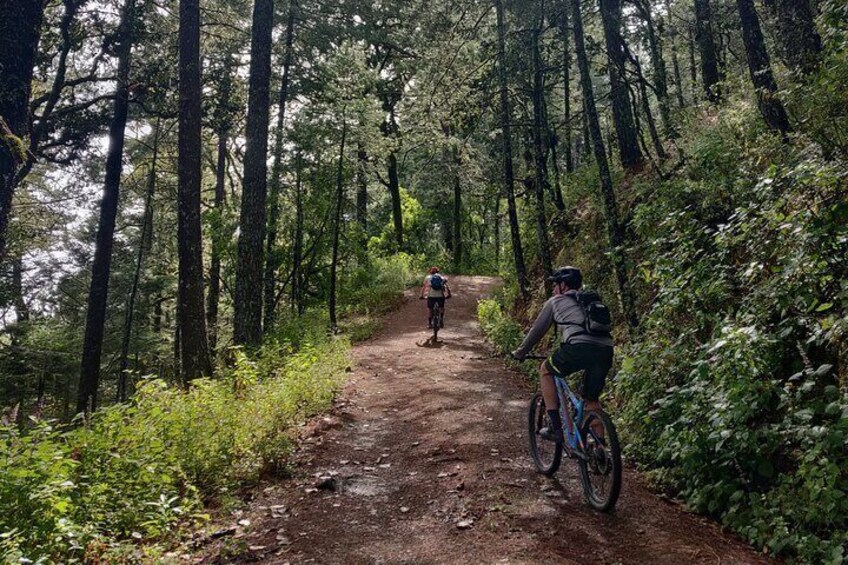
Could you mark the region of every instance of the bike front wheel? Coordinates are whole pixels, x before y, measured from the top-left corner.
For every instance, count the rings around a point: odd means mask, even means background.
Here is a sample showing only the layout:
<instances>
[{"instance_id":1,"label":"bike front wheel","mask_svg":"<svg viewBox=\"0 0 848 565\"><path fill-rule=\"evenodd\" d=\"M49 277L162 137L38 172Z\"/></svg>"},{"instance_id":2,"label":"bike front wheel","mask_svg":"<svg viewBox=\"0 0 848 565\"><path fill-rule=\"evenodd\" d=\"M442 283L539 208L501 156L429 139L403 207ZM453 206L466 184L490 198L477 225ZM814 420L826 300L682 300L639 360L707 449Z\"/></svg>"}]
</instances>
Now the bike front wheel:
<instances>
[{"instance_id":1,"label":"bike front wheel","mask_svg":"<svg viewBox=\"0 0 848 565\"><path fill-rule=\"evenodd\" d=\"M530 403L528 411L528 435L530 452L537 471L546 476L553 476L560 466L562 454L562 446L553 441L541 437L539 433L542 428L551 426L545 407L544 401L541 393L536 393Z\"/></svg>"},{"instance_id":2,"label":"bike front wheel","mask_svg":"<svg viewBox=\"0 0 848 565\"><path fill-rule=\"evenodd\" d=\"M619 442L616 430L609 416L603 410L591 410L586 413L581 428L581 434L584 439L585 458L580 458L578 462L583 489L587 502L595 509L604 512L609 512L614 508L620 494L622 479L622 465Z\"/></svg>"}]
</instances>

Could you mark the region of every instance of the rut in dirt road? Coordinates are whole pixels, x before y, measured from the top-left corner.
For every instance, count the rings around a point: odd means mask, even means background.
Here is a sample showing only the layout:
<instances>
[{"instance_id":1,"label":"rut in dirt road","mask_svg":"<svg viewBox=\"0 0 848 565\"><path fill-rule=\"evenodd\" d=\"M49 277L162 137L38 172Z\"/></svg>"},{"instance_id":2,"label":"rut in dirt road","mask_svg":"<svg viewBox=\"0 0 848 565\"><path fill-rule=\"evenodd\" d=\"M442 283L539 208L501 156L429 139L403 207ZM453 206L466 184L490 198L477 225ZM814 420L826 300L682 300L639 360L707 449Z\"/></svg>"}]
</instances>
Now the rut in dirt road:
<instances>
[{"instance_id":1,"label":"rut in dirt road","mask_svg":"<svg viewBox=\"0 0 848 565\"><path fill-rule=\"evenodd\" d=\"M526 409L531 392L525 380L489 354L476 321L476 303L498 283L494 278L458 277L450 279L455 297L447 303L445 327L436 346L426 346L426 310L418 300L410 301L388 318L380 334L354 348L355 370L332 416L322 419L296 456L295 477L269 485L250 506L246 550L235 560L269 563L758 563L766 560L712 524L654 496L640 485L636 473L625 472L623 492L613 515L598 514L584 503L575 464L565 461L555 481L536 475L526 448ZM232 562L232 554L217 560Z\"/></svg>"}]
</instances>

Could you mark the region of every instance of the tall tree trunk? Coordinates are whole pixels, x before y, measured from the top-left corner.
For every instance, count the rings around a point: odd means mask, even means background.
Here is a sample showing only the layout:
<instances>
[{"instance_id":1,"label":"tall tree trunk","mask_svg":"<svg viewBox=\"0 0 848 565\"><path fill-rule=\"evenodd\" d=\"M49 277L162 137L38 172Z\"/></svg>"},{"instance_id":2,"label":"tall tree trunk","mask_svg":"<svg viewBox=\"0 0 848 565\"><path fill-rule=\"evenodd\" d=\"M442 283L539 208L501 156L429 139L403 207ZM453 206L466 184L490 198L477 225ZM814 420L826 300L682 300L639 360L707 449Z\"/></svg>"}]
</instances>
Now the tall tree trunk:
<instances>
[{"instance_id":1,"label":"tall tree trunk","mask_svg":"<svg viewBox=\"0 0 848 565\"><path fill-rule=\"evenodd\" d=\"M822 47L822 40L816 29L814 9L810 0L764 0L764 4L774 13L782 55L788 66L801 75L807 75L815 71L819 66Z\"/></svg>"},{"instance_id":2,"label":"tall tree trunk","mask_svg":"<svg viewBox=\"0 0 848 565\"><path fill-rule=\"evenodd\" d=\"M458 273L463 263L462 219L462 192L460 175L461 163L461 155L458 147L453 147L453 154L454 167L453 176L453 211L452 216L453 246L454 246L453 253L454 265Z\"/></svg>"},{"instance_id":3,"label":"tall tree trunk","mask_svg":"<svg viewBox=\"0 0 848 565\"><path fill-rule=\"evenodd\" d=\"M701 71L703 82L703 86L707 99L713 102L718 102L721 98L719 83L721 78L718 61L718 57L712 25L711 5L709 0L694 0L696 23L696 35L701 61Z\"/></svg>"},{"instance_id":4,"label":"tall tree trunk","mask_svg":"<svg viewBox=\"0 0 848 565\"><path fill-rule=\"evenodd\" d=\"M660 160L664 160L667 156L663 146L657 129L655 120L651 109L647 87L647 80L644 75L639 59L628 50L628 55L637 73L639 93L638 98L642 112L645 116L648 126L649 132L655 152Z\"/></svg>"},{"instance_id":5,"label":"tall tree trunk","mask_svg":"<svg viewBox=\"0 0 848 565\"><path fill-rule=\"evenodd\" d=\"M677 43L678 31L677 25L672 22L671 7L669 0L665 0L665 9L668 19L667 30L668 42L670 46L674 76L676 97L679 108L684 108L685 102L683 92L683 85L681 75Z\"/></svg>"},{"instance_id":6,"label":"tall tree trunk","mask_svg":"<svg viewBox=\"0 0 848 565\"><path fill-rule=\"evenodd\" d=\"M330 326L334 332L338 327L337 314L337 277L339 254L339 246L342 218L342 210L344 203L344 155L347 130L347 124L344 110L342 110L342 119L343 125L339 153L336 181L335 215L333 227L332 254L330 270L329 307Z\"/></svg>"},{"instance_id":7,"label":"tall tree trunk","mask_svg":"<svg viewBox=\"0 0 848 565\"><path fill-rule=\"evenodd\" d=\"M215 358L217 350L219 301L220 301L221 273L221 255L222 249L225 244L225 238L219 231L223 229L223 208L225 201L225 189L227 146L229 134L227 129L221 128L218 133L217 148L216 175L214 206L219 222L213 235L210 257L209 286L207 309L208 338L211 358Z\"/></svg>"},{"instance_id":8,"label":"tall tree trunk","mask_svg":"<svg viewBox=\"0 0 848 565\"><path fill-rule=\"evenodd\" d=\"M356 218L363 235L363 245L367 244L367 220L368 202L367 153L361 142L357 142L357 160L356 181L357 185L356 206Z\"/></svg>"},{"instance_id":9,"label":"tall tree trunk","mask_svg":"<svg viewBox=\"0 0 848 565\"><path fill-rule=\"evenodd\" d=\"M498 51L498 69L501 128L503 148L503 185L507 203L514 263L519 289L523 296L528 296L528 281L520 235L514 189L514 178L511 131L511 116L506 65L505 42L505 32L503 0L495 0L497 16Z\"/></svg>"},{"instance_id":10,"label":"tall tree trunk","mask_svg":"<svg viewBox=\"0 0 848 565\"><path fill-rule=\"evenodd\" d=\"M778 88L772 72L769 58L753 0L737 0L750 76L755 89L759 110L765 122L771 129L779 131L784 137L790 128L787 114L782 103L777 95Z\"/></svg>"},{"instance_id":11,"label":"tall tree trunk","mask_svg":"<svg viewBox=\"0 0 848 565\"><path fill-rule=\"evenodd\" d=\"M244 160L244 176L239 227L233 335L235 344L256 347L262 342L262 283L265 254L263 247L266 231L267 163L271 61L271 48L273 24L273 0L255 0L253 12L245 155Z\"/></svg>"},{"instance_id":12,"label":"tall tree trunk","mask_svg":"<svg viewBox=\"0 0 848 565\"><path fill-rule=\"evenodd\" d=\"M544 11L544 0L540 7L540 15L536 25L532 32L533 80L533 141L535 180L535 208L537 241L539 248L541 265L545 276L545 287L549 291L550 284L546 277L552 273L552 262L548 237L548 230L545 206L545 188L547 181L542 135L544 72L542 65L539 44Z\"/></svg>"},{"instance_id":13,"label":"tall tree trunk","mask_svg":"<svg viewBox=\"0 0 848 565\"><path fill-rule=\"evenodd\" d=\"M624 167L629 170L637 170L642 167L644 161L643 156L639 148L634 118L631 108L626 80L624 40L621 33L621 0L600 0L600 7L605 39L606 49L609 60L610 93L620 159Z\"/></svg>"},{"instance_id":14,"label":"tall tree trunk","mask_svg":"<svg viewBox=\"0 0 848 565\"><path fill-rule=\"evenodd\" d=\"M126 306L120 354L117 393L117 402L123 402L127 399L128 363L129 347L132 333L135 303L140 283L144 255L150 248L148 237L152 235L153 204L156 182L156 170L159 146L160 126L160 121L157 117L153 132L153 145L150 169L148 173L146 197L139 243L133 279Z\"/></svg>"},{"instance_id":15,"label":"tall tree trunk","mask_svg":"<svg viewBox=\"0 0 848 565\"><path fill-rule=\"evenodd\" d=\"M293 240L292 275L292 305L296 308L299 315L303 313L304 307L301 269L303 260L304 217L301 175L302 167L301 155L298 151L295 161L295 230Z\"/></svg>"},{"instance_id":16,"label":"tall tree trunk","mask_svg":"<svg viewBox=\"0 0 848 565\"><path fill-rule=\"evenodd\" d=\"M15 184L15 176L20 166L27 161L25 140L29 132L29 105L33 73L39 40L45 2L30 0L19 1L5 0L0 3L0 68L2 72L0 83L0 263L5 259L6 239Z\"/></svg>"},{"instance_id":17,"label":"tall tree trunk","mask_svg":"<svg viewBox=\"0 0 848 565\"><path fill-rule=\"evenodd\" d=\"M30 311L24 297L23 288L23 263L21 255L19 254L12 259L12 296L15 309L16 321L19 324L28 322L30 319Z\"/></svg>"},{"instance_id":18,"label":"tall tree trunk","mask_svg":"<svg viewBox=\"0 0 848 565\"><path fill-rule=\"evenodd\" d=\"M574 160L572 147L571 100L571 67L572 63L569 36L569 22L567 0L563 0L559 28L563 52L562 66L563 84L563 98L564 120L563 142L565 157L566 173L571 174L574 170Z\"/></svg>"},{"instance_id":19,"label":"tall tree trunk","mask_svg":"<svg viewBox=\"0 0 848 565\"><path fill-rule=\"evenodd\" d=\"M182 374L183 382L187 384L193 379L213 373L207 337L204 302L201 220L201 127L202 113L201 108L200 25L199 0L180 0L179 49L179 112L178 159L178 239L179 278L177 309L178 319L179 353L181 360L177 367L177 378Z\"/></svg>"},{"instance_id":20,"label":"tall tree trunk","mask_svg":"<svg viewBox=\"0 0 848 565\"><path fill-rule=\"evenodd\" d=\"M289 75L293 51L293 42L296 2L292 0L289 4L289 10L286 27L285 38L286 49L284 58L280 91L277 103L278 109L274 148L274 161L270 184L268 225L266 247L266 258L264 278L264 320L263 325L267 333L273 325L276 311L276 284L277 272L280 262L276 247L277 225L279 221L280 201L282 189L282 168L283 134L285 111L288 95Z\"/></svg>"},{"instance_id":21,"label":"tall tree trunk","mask_svg":"<svg viewBox=\"0 0 848 565\"><path fill-rule=\"evenodd\" d=\"M598 166L608 231L609 244L613 266L618 286L622 309L628 321L629 327L633 330L638 324L634 300L627 281L627 272L626 261L623 250L624 231L619 222L617 204L606 154L597 110L595 102L588 57L585 46L580 0L571 0L572 12L572 23L575 41L575 50L580 71L583 95L595 159Z\"/></svg>"},{"instance_id":22,"label":"tall tree trunk","mask_svg":"<svg viewBox=\"0 0 848 565\"><path fill-rule=\"evenodd\" d=\"M130 63L135 12L135 0L126 0L116 36L118 65L113 114L109 132L110 140L106 161L103 197L101 201L86 319L77 405L77 412L87 412L96 410L105 322L115 225L117 216L125 132L129 107Z\"/></svg>"},{"instance_id":23,"label":"tall tree trunk","mask_svg":"<svg viewBox=\"0 0 848 565\"><path fill-rule=\"evenodd\" d=\"M698 96L698 89L697 68L695 52L696 54L696 46L695 35L691 27L688 29L687 40L689 64L690 84L691 93L693 101L696 101Z\"/></svg>"},{"instance_id":24,"label":"tall tree trunk","mask_svg":"<svg viewBox=\"0 0 848 565\"><path fill-rule=\"evenodd\" d=\"M393 150L388 157L388 186L390 193L392 205L392 215L395 231L396 242L398 250L402 250L404 242L403 221L397 159L396 154Z\"/></svg>"},{"instance_id":25,"label":"tall tree trunk","mask_svg":"<svg viewBox=\"0 0 848 565\"><path fill-rule=\"evenodd\" d=\"M671 124L670 107L667 82L667 74L660 36L657 32L651 10L651 4L645 0L636 0L635 4L644 22L650 51L654 85L662 122L663 130L668 137L675 137L675 132Z\"/></svg>"}]
</instances>

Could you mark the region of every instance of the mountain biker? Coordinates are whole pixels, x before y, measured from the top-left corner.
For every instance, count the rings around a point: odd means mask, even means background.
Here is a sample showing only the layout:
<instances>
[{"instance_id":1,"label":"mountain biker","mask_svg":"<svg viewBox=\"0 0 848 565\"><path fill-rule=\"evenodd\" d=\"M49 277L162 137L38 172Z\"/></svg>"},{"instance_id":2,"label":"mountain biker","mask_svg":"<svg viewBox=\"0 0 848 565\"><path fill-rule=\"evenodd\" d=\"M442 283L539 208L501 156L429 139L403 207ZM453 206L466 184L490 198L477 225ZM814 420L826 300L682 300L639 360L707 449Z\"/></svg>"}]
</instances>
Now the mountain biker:
<instances>
[{"instance_id":1,"label":"mountain biker","mask_svg":"<svg viewBox=\"0 0 848 565\"><path fill-rule=\"evenodd\" d=\"M557 351L540 364L539 371L541 389L552 430L543 428L539 433L546 439L552 439L560 445L564 441L561 418L558 409L558 398L553 375L563 377L580 370L585 370L583 390L587 410L601 409L599 397L613 363L613 341L609 335L596 335L585 330L586 315L577 298L577 293L582 287L582 275L579 269L568 266L557 269L548 279L554 283L554 295L547 301L521 345L511 355L518 360L523 360L537 343L542 339L552 324L560 330L560 345Z\"/></svg>"},{"instance_id":2,"label":"mountain biker","mask_svg":"<svg viewBox=\"0 0 848 565\"><path fill-rule=\"evenodd\" d=\"M451 291L448 285L448 279L441 275L438 267L432 266L428 271L421 289L419 299L424 299L426 293L428 313L428 328L432 328L433 308L438 303L441 307L443 313L445 309L445 300L452 296ZM441 325L443 328L444 322L444 317L443 315Z\"/></svg>"}]
</instances>

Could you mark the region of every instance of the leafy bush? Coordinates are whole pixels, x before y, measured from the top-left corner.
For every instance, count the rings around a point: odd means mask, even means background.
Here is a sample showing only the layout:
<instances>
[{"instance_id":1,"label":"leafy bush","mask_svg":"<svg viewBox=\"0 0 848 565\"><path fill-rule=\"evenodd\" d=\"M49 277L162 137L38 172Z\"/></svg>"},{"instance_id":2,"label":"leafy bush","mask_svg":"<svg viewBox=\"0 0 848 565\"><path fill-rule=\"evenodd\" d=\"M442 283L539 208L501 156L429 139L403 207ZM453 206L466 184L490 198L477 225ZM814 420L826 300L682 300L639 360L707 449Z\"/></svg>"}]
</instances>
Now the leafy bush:
<instances>
[{"instance_id":1,"label":"leafy bush","mask_svg":"<svg viewBox=\"0 0 848 565\"><path fill-rule=\"evenodd\" d=\"M152 378L143 384L132 403L99 410L85 426L64 433L43 423L24 435L11 428L0 428L0 529L0 556L7 562L17 562L23 558L44 562L61 558L65 562L79 562L112 552L130 540L160 540L186 521L200 518L201 502L256 480L264 473L283 466L291 448L295 426L312 415L327 409L342 383L348 360L348 341L323 338L316 344L303 343L296 352L288 342L271 341L252 359L237 350L234 368L221 379L196 381L187 393Z\"/></svg>"},{"instance_id":2,"label":"leafy bush","mask_svg":"<svg viewBox=\"0 0 848 565\"><path fill-rule=\"evenodd\" d=\"M523 338L524 333L520 324L504 312L503 308L497 300L491 299L479 300L477 313L479 322L486 338L500 354L507 355L519 346ZM536 378L538 362L527 361L520 363L510 360L510 364L524 371L527 375Z\"/></svg>"},{"instance_id":3,"label":"leafy bush","mask_svg":"<svg viewBox=\"0 0 848 565\"><path fill-rule=\"evenodd\" d=\"M804 562L841 562L848 537L848 391L845 386L845 337L848 326L848 270L844 252L848 238L848 206L842 194L843 174L835 163L821 158L802 145L790 147L764 132L752 112L723 111L714 127L688 140L688 167L682 175L658 183L654 178L637 188L651 199L633 210L643 295L643 332L628 348L614 388L628 452L663 489L683 496L694 509L715 516L759 547Z\"/></svg>"}]
</instances>

